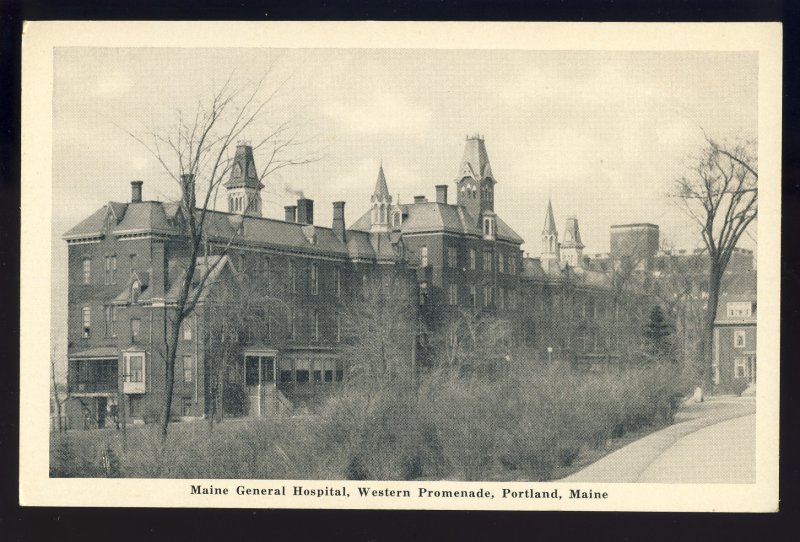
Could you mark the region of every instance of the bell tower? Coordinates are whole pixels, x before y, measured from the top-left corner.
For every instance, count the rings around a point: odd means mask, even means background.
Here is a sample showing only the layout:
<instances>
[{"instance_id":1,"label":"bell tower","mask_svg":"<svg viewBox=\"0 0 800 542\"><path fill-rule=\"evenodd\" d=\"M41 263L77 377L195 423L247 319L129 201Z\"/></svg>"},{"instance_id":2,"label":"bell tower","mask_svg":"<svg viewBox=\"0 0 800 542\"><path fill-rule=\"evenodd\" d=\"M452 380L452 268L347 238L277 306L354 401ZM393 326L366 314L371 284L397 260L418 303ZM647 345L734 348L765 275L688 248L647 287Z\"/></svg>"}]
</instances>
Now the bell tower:
<instances>
[{"instance_id":1,"label":"bell tower","mask_svg":"<svg viewBox=\"0 0 800 542\"><path fill-rule=\"evenodd\" d=\"M467 136L463 155L455 181L457 192L457 204L466 208L470 215L480 222L484 214L494 211L494 186L497 182L494 178L485 145L483 135L477 135Z\"/></svg>"},{"instance_id":2,"label":"bell tower","mask_svg":"<svg viewBox=\"0 0 800 542\"><path fill-rule=\"evenodd\" d=\"M262 211L261 190L264 186L258 178L258 172L254 162L252 145L241 141L237 146L229 179L224 185L227 191L228 212L250 216L262 217Z\"/></svg>"},{"instance_id":3,"label":"bell tower","mask_svg":"<svg viewBox=\"0 0 800 542\"><path fill-rule=\"evenodd\" d=\"M561 250L565 261L573 267L582 268L583 264L583 252L584 244L582 244L577 217L573 215L567 217L564 235L564 239L561 245Z\"/></svg>"}]
</instances>

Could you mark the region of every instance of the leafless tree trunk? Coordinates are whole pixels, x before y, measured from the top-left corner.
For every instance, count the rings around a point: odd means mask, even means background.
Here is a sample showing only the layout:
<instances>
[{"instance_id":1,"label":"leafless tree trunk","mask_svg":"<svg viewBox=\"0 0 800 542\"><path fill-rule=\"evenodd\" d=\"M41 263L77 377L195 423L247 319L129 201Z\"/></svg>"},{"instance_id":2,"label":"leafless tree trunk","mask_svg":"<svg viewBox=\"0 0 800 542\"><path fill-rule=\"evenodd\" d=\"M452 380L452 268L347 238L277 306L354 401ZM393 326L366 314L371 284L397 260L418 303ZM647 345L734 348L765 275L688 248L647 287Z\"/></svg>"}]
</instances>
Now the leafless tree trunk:
<instances>
[{"instance_id":1,"label":"leafless tree trunk","mask_svg":"<svg viewBox=\"0 0 800 542\"><path fill-rule=\"evenodd\" d=\"M719 143L706 135L707 144L685 176L676 180L674 196L684 211L699 227L708 257L707 300L701 349L701 376L708 384L714 321L716 316L723 277L732 254L740 238L757 217L758 173L757 156L757 141L745 141L732 144Z\"/></svg>"},{"instance_id":2,"label":"leafless tree trunk","mask_svg":"<svg viewBox=\"0 0 800 542\"><path fill-rule=\"evenodd\" d=\"M66 400L66 397L62 399L59 390L59 386L56 378L55 361L55 353L51 353L51 381L53 401L56 409L57 423L57 429L59 433L67 431L63 424L62 413L63 404Z\"/></svg>"},{"instance_id":3,"label":"leafless tree trunk","mask_svg":"<svg viewBox=\"0 0 800 542\"><path fill-rule=\"evenodd\" d=\"M198 301L215 269L205 265L198 277L198 262L204 255L204 243L206 239L216 247L215 255L221 256L227 253L239 232L226 239L215 239L208 232L208 217L213 210L217 194L232 167L233 149L245 131L256 122L260 122L277 90L263 96L262 87L268 73L256 83L233 88L230 77L207 103L199 103L195 112L187 117L178 110L175 125L171 130L153 130L142 136L125 129L129 135L146 148L179 188L182 232L188 246L188 255L181 283L173 306L165 310L164 348L165 382L164 397L160 422L160 438L162 443L166 442L173 398L176 355L182 322L196 309ZM253 144L253 149L266 154L266 165L257 173L262 183L274 172L284 167L311 162L312 158L294 159L285 155L300 144L288 122L281 122L265 138Z\"/></svg>"}]
</instances>

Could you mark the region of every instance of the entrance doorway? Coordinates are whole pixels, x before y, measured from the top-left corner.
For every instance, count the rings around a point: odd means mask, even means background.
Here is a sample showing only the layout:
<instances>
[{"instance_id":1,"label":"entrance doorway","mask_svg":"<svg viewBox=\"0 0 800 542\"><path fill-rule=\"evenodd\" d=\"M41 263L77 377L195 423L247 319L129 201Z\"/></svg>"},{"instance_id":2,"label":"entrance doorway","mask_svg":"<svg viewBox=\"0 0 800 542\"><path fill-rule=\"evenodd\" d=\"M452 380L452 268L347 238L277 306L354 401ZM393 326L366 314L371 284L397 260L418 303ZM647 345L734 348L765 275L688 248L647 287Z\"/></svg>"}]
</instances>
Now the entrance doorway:
<instances>
[{"instance_id":1,"label":"entrance doorway","mask_svg":"<svg viewBox=\"0 0 800 542\"><path fill-rule=\"evenodd\" d=\"M267 394L272 395L272 392L275 387L275 355L263 355L249 354L245 356L244 371L244 376L245 392L248 398L249 404L249 415L261 417L266 411L267 404L266 399Z\"/></svg>"}]
</instances>

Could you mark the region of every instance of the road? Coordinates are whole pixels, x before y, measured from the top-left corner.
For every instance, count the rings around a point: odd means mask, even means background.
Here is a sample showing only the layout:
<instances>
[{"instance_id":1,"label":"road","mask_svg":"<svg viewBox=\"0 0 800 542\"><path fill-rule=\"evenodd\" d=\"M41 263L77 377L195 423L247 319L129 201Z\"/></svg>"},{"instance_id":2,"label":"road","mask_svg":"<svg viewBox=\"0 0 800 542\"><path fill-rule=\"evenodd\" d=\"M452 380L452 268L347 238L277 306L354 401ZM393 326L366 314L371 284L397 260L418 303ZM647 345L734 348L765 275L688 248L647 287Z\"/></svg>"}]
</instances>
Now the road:
<instances>
[{"instance_id":1,"label":"road","mask_svg":"<svg viewBox=\"0 0 800 542\"><path fill-rule=\"evenodd\" d=\"M662 483L755 483L755 397L710 397L703 403L688 403L680 409L673 425L644 437L618 450L563 480L573 482Z\"/></svg>"}]
</instances>

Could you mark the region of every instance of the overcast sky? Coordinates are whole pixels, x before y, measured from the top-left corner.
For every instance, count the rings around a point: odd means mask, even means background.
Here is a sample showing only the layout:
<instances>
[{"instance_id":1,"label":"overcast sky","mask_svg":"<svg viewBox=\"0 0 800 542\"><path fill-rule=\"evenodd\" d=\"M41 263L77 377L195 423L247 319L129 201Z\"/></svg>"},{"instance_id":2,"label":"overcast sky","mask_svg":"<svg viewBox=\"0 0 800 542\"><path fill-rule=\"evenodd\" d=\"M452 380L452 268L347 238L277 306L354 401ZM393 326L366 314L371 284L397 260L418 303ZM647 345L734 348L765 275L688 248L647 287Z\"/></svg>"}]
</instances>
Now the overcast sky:
<instances>
[{"instance_id":1,"label":"overcast sky","mask_svg":"<svg viewBox=\"0 0 800 542\"><path fill-rule=\"evenodd\" d=\"M568 214L577 214L587 254L607 251L610 224L649 221L661 225L662 238L679 247L694 247L700 242L695 228L665 195L685 165L687 155L701 146L702 128L715 139L754 137L757 129L757 57L755 53L705 52L578 52L454 50L367 50L170 49L150 48L104 49L61 48L54 51L53 188L54 279L64 274L67 245L59 238L67 229L110 200L129 201L131 179L143 179L145 199L173 199L178 190L139 144L118 126L143 134L149 126L167 128L177 109L192 111L198 100L209 96L232 72L234 85L258 79L273 65L266 86L271 88L284 81L268 114L243 137L256 140L278 122L289 120L309 142L303 153L322 155L318 162L284 171L266 183L265 215L282 219L282 207L296 199L285 187L301 190L315 200L315 223L330 226L332 201L345 200L348 225L366 211L382 159L390 191L404 203L421 193L433 198L435 185L454 181L466 133L483 133L496 180L495 206L498 214L528 242L523 249L537 255L547 196L551 196L560 231ZM64 290L55 284L53 301L56 312L65 301Z\"/></svg>"}]
</instances>

